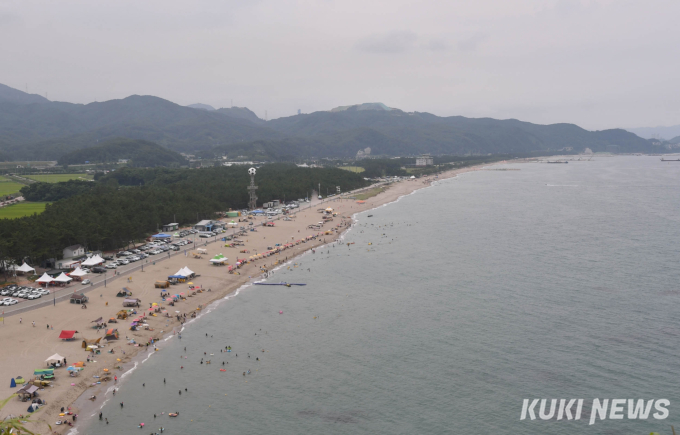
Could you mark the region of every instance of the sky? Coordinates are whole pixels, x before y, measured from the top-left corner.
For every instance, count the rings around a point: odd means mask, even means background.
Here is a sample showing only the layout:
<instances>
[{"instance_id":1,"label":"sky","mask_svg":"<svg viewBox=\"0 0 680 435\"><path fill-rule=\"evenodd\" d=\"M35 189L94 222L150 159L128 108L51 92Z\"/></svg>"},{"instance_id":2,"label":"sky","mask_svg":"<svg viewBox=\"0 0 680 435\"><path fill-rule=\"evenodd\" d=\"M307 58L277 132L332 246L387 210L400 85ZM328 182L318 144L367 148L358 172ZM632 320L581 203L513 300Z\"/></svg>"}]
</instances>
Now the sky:
<instances>
[{"instance_id":1,"label":"sky","mask_svg":"<svg viewBox=\"0 0 680 435\"><path fill-rule=\"evenodd\" d=\"M90 0L0 0L0 83L54 100L81 103L122 98L133 94L158 96L182 105L202 103L217 107L244 106L269 119L365 102L378 102L407 111L429 112L441 116L512 118L543 124L563 122L574 123L591 130L680 124L680 95L677 84L680 73L680 1L648 0L420 0L416 1L326 0L120 0L112 1Z\"/></svg>"}]
</instances>

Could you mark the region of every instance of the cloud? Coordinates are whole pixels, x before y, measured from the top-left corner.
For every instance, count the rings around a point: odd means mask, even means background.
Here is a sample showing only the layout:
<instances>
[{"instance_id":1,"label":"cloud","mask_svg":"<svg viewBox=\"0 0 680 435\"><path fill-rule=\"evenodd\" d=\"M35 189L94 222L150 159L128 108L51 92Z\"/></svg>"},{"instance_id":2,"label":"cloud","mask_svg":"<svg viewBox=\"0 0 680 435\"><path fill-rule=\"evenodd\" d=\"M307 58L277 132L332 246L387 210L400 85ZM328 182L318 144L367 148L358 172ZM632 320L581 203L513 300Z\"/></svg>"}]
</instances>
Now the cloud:
<instances>
[{"instance_id":1,"label":"cloud","mask_svg":"<svg viewBox=\"0 0 680 435\"><path fill-rule=\"evenodd\" d=\"M402 53L413 47L418 38L415 33L407 31L395 31L383 34L375 34L361 39L355 44L355 48L359 50L371 53L388 54Z\"/></svg>"},{"instance_id":2,"label":"cloud","mask_svg":"<svg viewBox=\"0 0 680 435\"><path fill-rule=\"evenodd\" d=\"M464 51L476 51L480 43L484 42L487 38L487 36L482 34L478 34L462 40L458 42L458 46L459 50Z\"/></svg>"}]
</instances>

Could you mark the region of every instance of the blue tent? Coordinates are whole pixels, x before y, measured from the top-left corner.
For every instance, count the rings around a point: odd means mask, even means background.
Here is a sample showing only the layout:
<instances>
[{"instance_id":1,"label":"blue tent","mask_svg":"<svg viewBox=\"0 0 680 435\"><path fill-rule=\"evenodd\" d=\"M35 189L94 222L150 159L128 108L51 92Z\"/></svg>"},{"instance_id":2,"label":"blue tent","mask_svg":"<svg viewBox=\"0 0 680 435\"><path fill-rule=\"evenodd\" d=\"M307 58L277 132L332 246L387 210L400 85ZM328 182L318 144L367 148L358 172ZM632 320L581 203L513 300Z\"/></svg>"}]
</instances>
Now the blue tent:
<instances>
[{"instance_id":1,"label":"blue tent","mask_svg":"<svg viewBox=\"0 0 680 435\"><path fill-rule=\"evenodd\" d=\"M10 387L13 388L15 388L16 387L16 383L14 378L12 378L11 381Z\"/></svg>"},{"instance_id":2,"label":"blue tent","mask_svg":"<svg viewBox=\"0 0 680 435\"><path fill-rule=\"evenodd\" d=\"M154 238L171 238L172 236L167 234L161 233L157 234L151 236Z\"/></svg>"},{"instance_id":3,"label":"blue tent","mask_svg":"<svg viewBox=\"0 0 680 435\"><path fill-rule=\"evenodd\" d=\"M172 275L167 277L170 279L185 279L186 277L182 275Z\"/></svg>"}]
</instances>

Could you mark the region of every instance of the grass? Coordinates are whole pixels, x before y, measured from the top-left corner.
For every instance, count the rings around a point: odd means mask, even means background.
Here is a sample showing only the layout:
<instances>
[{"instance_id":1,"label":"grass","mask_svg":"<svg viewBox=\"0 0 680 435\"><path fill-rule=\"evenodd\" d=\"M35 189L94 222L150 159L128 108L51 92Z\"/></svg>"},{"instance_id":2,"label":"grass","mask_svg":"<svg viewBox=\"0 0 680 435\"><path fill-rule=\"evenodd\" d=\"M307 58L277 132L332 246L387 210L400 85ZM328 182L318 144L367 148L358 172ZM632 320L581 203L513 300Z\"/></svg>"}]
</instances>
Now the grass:
<instances>
[{"instance_id":1,"label":"grass","mask_svg":"<svg viewBox=\"0 0 680 435\"><path fill-rule=\"evenodd\" d=\"M0 180L0 196L4 196L16 193L25 185L8 179L4 177Z\"/></svg>"},{"instance_id":2,"label":"grass","mask_svg":"<svg viewBox=\"0 0 680 435\"><path fill-rule=\"evenodd\" d=\"M0 208L0 219L8 219L17 218L43 212L45 207L48 203L44 202L20 202L20 203L6 207Z\"/></svg>"},{"instance_id":3,"label":"grass","mask_svg":"<svg viewBox=\"0 0 680 435\"><path fill-rule=\"evenodd\" d=\"M26 175L25 177L36 181L43 182L54 183L67 181L75 179L86 180L92 180L94 176L87 174L63 174L42 174Z\"/></svg>"},{"instance_id":4,"label":"grass","mask_svg":"<svg viewBox=\"0 0 680 435\"><path fill-rule=\"evenodd\" d=\"M366 170L362 167L354 166L337 166L341 169L357 173L361 173L365 171Z\"/></svg>"},{"instance_id":5,"label":"grass","mask_svg":"<svg viewBox=\"0 0 680 435\"><path fill-rule=\"evenodd\" d=\"M355 195L356 200L365 200L372 197L377 195L382 192L386 190L384 187L377 187L370 189L367 191Z\"/></svg>"}]
</instances>

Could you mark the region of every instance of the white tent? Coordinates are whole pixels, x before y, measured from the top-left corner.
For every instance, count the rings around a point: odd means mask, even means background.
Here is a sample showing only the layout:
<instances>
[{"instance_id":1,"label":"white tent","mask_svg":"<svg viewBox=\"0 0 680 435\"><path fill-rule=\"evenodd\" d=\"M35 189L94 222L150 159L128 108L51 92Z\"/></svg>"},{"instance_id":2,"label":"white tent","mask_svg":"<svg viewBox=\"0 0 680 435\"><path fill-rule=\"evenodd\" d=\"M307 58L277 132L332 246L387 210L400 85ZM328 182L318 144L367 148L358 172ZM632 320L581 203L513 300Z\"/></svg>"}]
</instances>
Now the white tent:
<instances>
[{"instance_id":1,"label":"white tent","mask_svg":"<svg viewBox=\"0 0 680 435\"><path fill-rule=\"evenodd\" d=\"M174 274L174 275L179 276L187 277L188 275L182 271L185 269L180 269L179 271Z\"/></svg>"},{"instance_id":2,"label":"white tent","mask_svg":"<svg viewBox=\"0 0 680 435\"><path fill-rule=\"evenodd\" d=\"M64 358L60 355L58 354L54 354L45 360L46 363L55 362L62 362Z\"/></svg>"},{"instance_id":3,"label":"white tent","mask_svg":"<svg viewBox=\"0 0 680 435\"><path fill-rule=\"evenodd\" d=\"M187 267L186 266L179 272L185 276L189 276L194 274L196 273L192 271Z\"/></svg>"},{"instance_id":4,"label":"white tent","mask_svg":"<svg viewBox=\"0 0 680 435\"><path fill-rule=\"evenodd\" d=\"M93 255L95 256L89 258L82 263L82 265L87 266L95 266L104 263L104 260L98 255Z\"/></svg>"},{"instance_id":5,"label":"white tent","mask_svg":"<svg viewBox=\"0 0 680 435\"><path fill-rule=\"evenodd\" d=\"M64 273L62 272L56 279L55 277L55 281L62 283L66 283L71 281L73 279L69 277Z\"/></svg>"},{"instance_id":6,"label":"white tent","mask_svg":"<svg viewBox=\"0 0 680 435\"><path fill-rule=\"evenodd\" d=\"M20 272L26 273L31 272L31 271L35 273L35 269L31 267L24 262L21 266L15 269L15 271Z\"/></svg>"},{"instance_id":7,"label":"white tent","mask_svg":"<svg viewBox=\"0 0 680 435\"><path fill-rule=\"evenodd\" d=\"M79 267L77 267L74 271L69 274L72 276L81 277L86 275L88 273L84 271Z\"/></svg>"},{"instance_id":8,"label":"white tent","mask_svg":"<svg viewBox=\"0 0 680 435\"><path fill-rule=\"evenodd\" d=\"M51 282L55 280L46 273L45 273L35 282L42 283L49 283Z\"/></svg>"}]
</instances>

